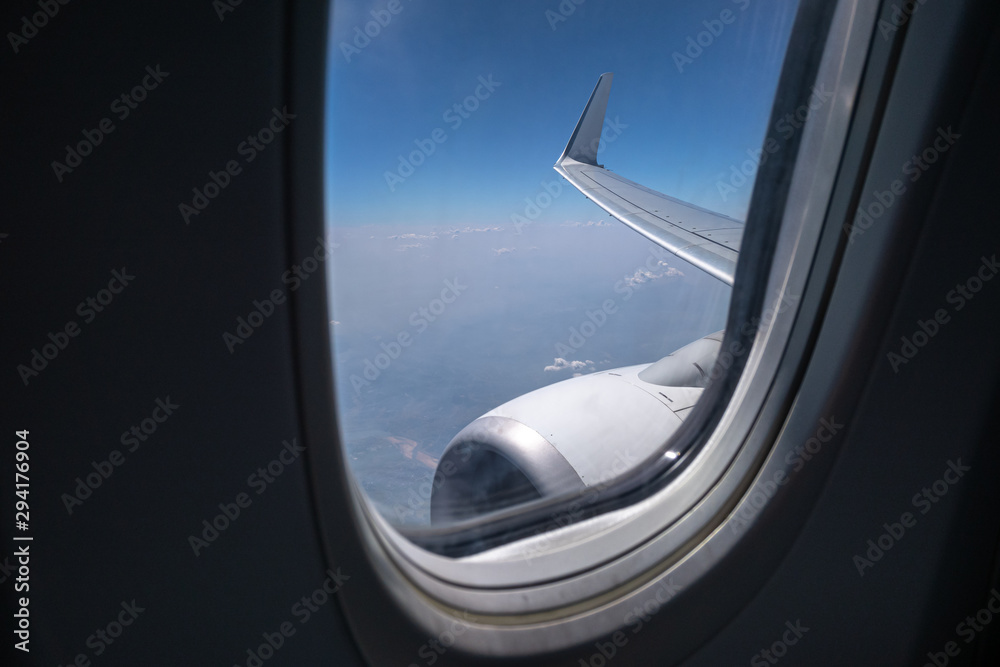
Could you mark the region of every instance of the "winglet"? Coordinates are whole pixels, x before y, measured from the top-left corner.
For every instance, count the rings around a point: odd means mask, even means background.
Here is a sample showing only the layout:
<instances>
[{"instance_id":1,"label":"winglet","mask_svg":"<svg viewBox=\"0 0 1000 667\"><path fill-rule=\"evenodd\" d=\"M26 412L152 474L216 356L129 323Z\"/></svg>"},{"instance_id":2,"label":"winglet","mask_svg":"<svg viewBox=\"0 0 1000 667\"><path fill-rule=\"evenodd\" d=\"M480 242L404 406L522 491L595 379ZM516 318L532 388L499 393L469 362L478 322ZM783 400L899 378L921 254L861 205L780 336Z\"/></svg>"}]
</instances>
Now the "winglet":
<instances>
[{"instance_id":1,"label":"winglet","mask_svg":"<svg viewBox=\"0 0 1000 667\"><path fill-rule=\"evenodd\" d=\"M603 73L600 78L562 155L558 162L562 162L567 157L582 163L602 167L597 162L597 155L608 101L613 77L613 73Z\"/></svg>"},{"instance_id":2,"label":"winglet","mask_svg":"<svg viewBox=\"0 0 1000 667\"><path fill-rule=\"evenodd\" d=\"M733 285L744 225L742 221L678 200L607 171L596 162L613 74L607 73L601 76L574 131L566 148L553 168L578 190L612 216L665 249L727 284Z\"/></svg>"}]
</instances>

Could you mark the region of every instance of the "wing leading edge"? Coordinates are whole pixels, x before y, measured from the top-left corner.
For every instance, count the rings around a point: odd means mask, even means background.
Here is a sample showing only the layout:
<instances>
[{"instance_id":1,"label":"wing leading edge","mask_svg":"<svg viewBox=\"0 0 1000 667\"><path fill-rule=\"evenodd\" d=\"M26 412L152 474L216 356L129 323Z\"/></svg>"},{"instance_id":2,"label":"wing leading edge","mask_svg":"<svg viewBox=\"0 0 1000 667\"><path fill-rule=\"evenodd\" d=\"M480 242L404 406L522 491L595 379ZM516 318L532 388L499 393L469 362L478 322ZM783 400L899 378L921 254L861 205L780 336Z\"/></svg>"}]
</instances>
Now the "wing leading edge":
<instances>
[{"instance_id":1,"label":"wing leading edge","mask_svg":"<svg viewBox=\"0 0 1000 667\"><path fill-rule=\"evenodd\" d=\"M596 162L613 75L605 72L600 78L574 131L565 150L553 168L575 187L615 218L677 256L694 265L727 284L732 285L744 226L743 222L678 200L616 175Z\"/></svg>"}]
</instances>

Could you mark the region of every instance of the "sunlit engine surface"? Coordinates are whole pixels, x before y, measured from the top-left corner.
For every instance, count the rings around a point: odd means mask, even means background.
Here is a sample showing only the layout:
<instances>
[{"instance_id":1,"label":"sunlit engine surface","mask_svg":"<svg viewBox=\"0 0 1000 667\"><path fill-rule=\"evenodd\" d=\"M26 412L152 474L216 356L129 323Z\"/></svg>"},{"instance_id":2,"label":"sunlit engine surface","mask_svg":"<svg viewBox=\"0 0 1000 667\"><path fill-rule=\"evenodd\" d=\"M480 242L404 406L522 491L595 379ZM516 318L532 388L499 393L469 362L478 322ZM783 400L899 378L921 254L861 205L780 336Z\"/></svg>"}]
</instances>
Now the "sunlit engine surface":
<instances>
[{"instance_id":1,"label":"sunlit engine surface","mask_svg":"<svg viewBox=\"0 0 1000 667\"><path fill-rule=\"evenodd\" d=\"M451 441L438 464L431 501L431 523L442 524L467 519L542 497L599 486L631 470L664 447L699 398L710 377L723 335L720 331L690 344L657 362L600 372L559 382L518 397L475 420Z\"/></svg>"}]
</instances>

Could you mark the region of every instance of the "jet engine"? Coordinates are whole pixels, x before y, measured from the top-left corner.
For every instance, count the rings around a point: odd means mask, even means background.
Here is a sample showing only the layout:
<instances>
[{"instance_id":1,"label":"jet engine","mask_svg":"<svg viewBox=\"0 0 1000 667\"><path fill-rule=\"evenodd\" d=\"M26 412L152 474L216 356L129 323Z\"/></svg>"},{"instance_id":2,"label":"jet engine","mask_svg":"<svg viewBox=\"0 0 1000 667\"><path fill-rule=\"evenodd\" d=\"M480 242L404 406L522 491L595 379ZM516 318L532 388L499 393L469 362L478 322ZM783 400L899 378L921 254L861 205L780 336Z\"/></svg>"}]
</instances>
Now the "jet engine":
<instances>
[{"instance_id":1,"label":"jet engine","mask_svg":"<svg viewBox=\"0 0 1000 667\"><path fill-rule=\"evenodd\" d=\"M722 331L690 343L657 362L598 372L565 380L517 397L473 421L453 438L438 461L430 509L433 525L466 519L546 496L597 486L629 471L665 444L695 404L707 383L722 340Z\"/></svg>"}]
</instances>

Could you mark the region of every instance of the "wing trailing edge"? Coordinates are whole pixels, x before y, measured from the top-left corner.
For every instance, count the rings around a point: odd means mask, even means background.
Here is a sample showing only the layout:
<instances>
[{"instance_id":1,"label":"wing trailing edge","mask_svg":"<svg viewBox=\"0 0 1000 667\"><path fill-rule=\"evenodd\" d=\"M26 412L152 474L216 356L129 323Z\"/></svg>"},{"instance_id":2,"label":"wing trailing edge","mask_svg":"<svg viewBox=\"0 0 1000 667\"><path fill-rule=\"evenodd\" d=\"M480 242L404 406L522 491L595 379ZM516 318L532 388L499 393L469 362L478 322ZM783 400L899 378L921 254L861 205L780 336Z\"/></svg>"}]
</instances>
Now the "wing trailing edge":
<instances>
[{"instance_id":1,"label":"wing trailing edge","mask_svg":"<svg viewBox=\"0 0 1000 667\"><path fill-rule=\"evenodd\" d=\"M732 285L744 226L743 222L673 198L614 174L598 164L597 159L613 75L605 72L600 78L563 153L553 168L585 195L612 216L672 253L727 284Z\"/></svg>"}]
</instances>

